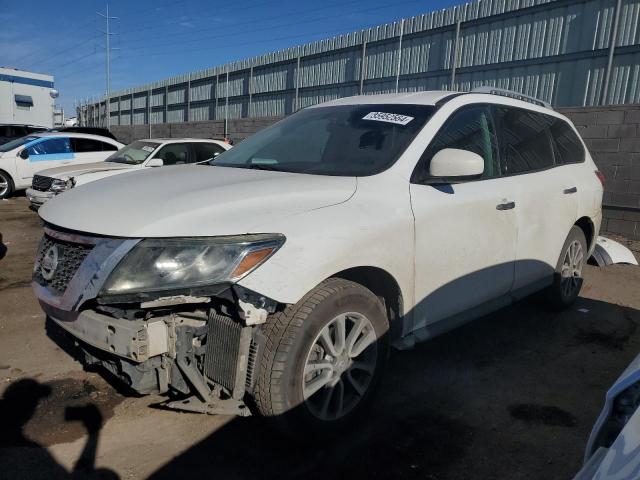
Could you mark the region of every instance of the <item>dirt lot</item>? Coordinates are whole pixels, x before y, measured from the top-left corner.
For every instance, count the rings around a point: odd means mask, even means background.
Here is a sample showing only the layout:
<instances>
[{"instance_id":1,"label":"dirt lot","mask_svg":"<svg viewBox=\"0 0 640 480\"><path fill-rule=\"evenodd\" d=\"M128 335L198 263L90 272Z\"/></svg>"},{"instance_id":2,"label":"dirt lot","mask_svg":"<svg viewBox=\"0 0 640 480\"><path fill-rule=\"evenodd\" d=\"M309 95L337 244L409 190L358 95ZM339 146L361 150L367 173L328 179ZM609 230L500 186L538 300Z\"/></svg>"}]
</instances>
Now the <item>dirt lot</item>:
<instances>
[{"instance_id":1,"label":"dirt lot","mask_svg":"<svg viewBox=\"0 0 640 480\"><path fill-rule=\"evenodd\" d=\"M0 203L0 231L9 250L0 267L0 478L64 478L81 468L92 469L94 478L182 478L191 473L222 479L319 477L457 479L569 479L579 469L588 433L601 407L605 391L640 350L640 268L628 266L588 267L582 296L571 310L552 315L533 299L522 302L406 352L394 352L384 384L368 424L339 441L299 446L274 436L257 418L239 419L170 412L155 407L162 398L125 396L95 373L87 373L44 334L44 318L29 287L32 259L41 230L37 215L27 209L26 199L18 197Z\"/></svg>"}]
</instances>

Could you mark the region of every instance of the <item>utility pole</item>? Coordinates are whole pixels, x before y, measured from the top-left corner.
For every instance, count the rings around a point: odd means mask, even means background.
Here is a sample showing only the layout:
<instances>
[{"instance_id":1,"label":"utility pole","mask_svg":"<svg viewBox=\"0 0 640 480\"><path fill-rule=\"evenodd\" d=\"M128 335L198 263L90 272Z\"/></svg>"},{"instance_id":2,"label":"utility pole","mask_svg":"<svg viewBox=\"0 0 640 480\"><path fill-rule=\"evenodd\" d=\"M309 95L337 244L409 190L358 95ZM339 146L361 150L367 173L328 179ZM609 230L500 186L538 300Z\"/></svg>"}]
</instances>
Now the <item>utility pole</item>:
<instances>
[{"instance_id":1,"label":"utility pole","mask_svg":"<svg viewBox=\"0 0 640 480\"><path fill-rule=\"evenodd\" d=\"M115 34L110 31L110 20L116 20L118 17L109 16L109 6L107 3L106 8L106 14L99 12L95 13L104 18L105 18L106 24L106 31L98 30L104 34L105 34L106 46L105 50L106 56L106 98L105 107L106 125L108 129L110 126L110 93L111 89L110 84L110 55L111 51L110 42L110 37Z\"/></svg>"}]
</instances>

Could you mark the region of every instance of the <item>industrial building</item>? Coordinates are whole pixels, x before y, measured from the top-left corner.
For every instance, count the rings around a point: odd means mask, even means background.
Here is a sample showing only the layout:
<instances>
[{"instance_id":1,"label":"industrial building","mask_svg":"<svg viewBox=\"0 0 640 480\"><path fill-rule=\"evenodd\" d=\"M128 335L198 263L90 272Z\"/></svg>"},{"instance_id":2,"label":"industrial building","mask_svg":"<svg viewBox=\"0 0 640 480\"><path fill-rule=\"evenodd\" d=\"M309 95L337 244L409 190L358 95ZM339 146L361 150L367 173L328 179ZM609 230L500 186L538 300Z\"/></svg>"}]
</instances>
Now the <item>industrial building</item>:
<instances>
[{"instance_id":1,"label":"industrial building","mask_svg":"<svg viewBox=\"0 0 640 480\"><path fill-rule=\"evenodd\" d=\"M54 98L58 95L54 88L54 76L29 72L8 68L0 68L0 123L10 123L29 124L47 127L52 127L54 123Z\"/></svg>"},{"instance_id":2,"label":"industrial building","mask_svg":"<svg viewBox=\"0 0 640 480\"><path fill-rule=\"evenodd\" d=\"M82 106L79 111L83 125L139 125L286 115L302 107L348 95L442 89L469 90L480 85L493 85L522 92L540 98L556 106L589 106L640 102L640 0L479 0L472 2L335 37L115 92L98 102Z\"/></svg>"}]
</instances>

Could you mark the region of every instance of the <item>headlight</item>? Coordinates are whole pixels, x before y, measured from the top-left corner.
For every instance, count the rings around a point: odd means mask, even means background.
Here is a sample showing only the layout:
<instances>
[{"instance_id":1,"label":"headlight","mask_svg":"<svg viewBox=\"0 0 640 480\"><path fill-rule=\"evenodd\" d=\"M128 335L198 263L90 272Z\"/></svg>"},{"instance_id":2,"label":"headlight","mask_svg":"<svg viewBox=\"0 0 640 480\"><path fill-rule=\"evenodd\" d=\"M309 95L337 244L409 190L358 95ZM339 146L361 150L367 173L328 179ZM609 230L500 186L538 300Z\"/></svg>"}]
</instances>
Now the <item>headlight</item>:
<instances>
[{"instance_id":1,"label":"headlight","mask_svg":"<svg viewBox=\"0 0 640 480\"><path fill-rule=\"evenodd\" d=\"M281 247L285 240L284 236L277 234L260 234L228 237L170 239L147 239L142 241L129 252L107 279L102 292L108 295L188 288L237 281L259 266Z\"/></svg>"},{"instance_id":2,"label":"headlight","mask_svg":"<svg viewBox=\"0 0 640 480\"><path fill-rule=\"evenodd\" d=\"M67 179L69 180L55 179L53 180L50 188L51 192L60 193L69 189L73 188L75 185L75 179L73 178Z\"/></svg>"}]
</instances>

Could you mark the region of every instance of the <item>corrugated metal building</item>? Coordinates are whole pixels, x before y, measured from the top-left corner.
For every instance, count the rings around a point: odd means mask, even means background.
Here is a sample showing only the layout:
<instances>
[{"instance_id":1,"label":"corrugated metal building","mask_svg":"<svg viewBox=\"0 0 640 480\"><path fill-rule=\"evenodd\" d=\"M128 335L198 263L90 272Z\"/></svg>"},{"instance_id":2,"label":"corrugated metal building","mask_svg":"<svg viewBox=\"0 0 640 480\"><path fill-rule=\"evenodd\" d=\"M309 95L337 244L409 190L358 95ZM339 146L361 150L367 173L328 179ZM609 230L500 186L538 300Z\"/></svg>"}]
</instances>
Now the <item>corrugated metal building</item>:
<instances>
[{"instance_id":1,"label":"corrugated metal building","mask_svg":"<svg viewBox=\"0 0 640 480\"><path fill-rule=\"evenodd\" d=\"M441 89L468 90L481 85L492 85L533 95L557 106L586 106L640 102L640 0L477 0L472 2L352 33L116 92L107 99L80 107L79 115L83 124L106 125L154 124L286 115L302 107L349 95Z\"/></svg>"}]
</instances>

